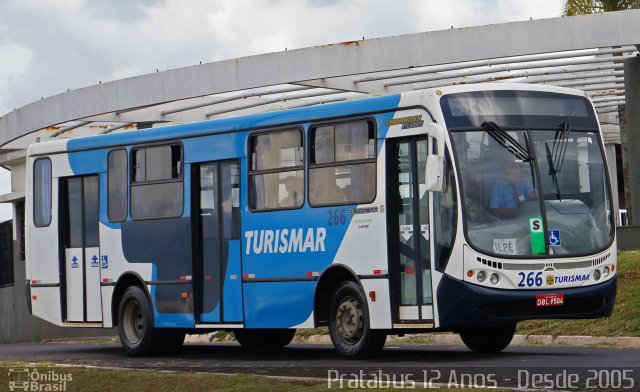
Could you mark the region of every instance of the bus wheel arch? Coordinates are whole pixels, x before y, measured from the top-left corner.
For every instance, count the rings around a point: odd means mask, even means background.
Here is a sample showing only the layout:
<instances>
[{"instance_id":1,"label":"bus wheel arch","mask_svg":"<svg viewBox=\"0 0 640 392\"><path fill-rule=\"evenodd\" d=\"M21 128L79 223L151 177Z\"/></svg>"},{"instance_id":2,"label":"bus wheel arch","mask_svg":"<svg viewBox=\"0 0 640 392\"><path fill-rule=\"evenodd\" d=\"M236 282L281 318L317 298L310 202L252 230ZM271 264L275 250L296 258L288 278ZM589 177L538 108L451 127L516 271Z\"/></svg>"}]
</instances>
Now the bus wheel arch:
<instances>
[{"instance_id":1,"label":"bus wheel arch","mask_svg":"<svg viewBox=\"0 0 640 392\"><path fill-rule=\"evenodd\" d=\"M146 287L142 278L134 272L127 272L120 277L116 285L112 299L112 312L113 324L117 327L122 347L131 356L141 356L171 354L177 353L183 345L186 331L182 329L166 328L156 328L154 324L154 312L150 294Z\"/></svg>"},{"instance_id":2,"label":"bus wheel arch","mask_svg":"<svg viewBox=\"0 0 640 392\"><path fill-rule=\"evenodd\" d=\"M131 272L127 272L120 277L116 283L112 297L111 306L111 312L113 325L116 326L118 322L118 311L120 302L124 293L129 287L133 286L137 286L145 292L150 303L150 296L145 286L144 281L137 273Z\"/></svg>"},{"instance_id":3,"label":"bus wheel arch","mask_svg":"<svg viewBox=\"0 0 640 392\"><path fill-rule=\"evenodd\" d=\"M359 281L355 273L347 266L340 264L334 264L325 269L318 280L315 291L314 298L314 308L315 322L316 326L328 326L331 305L333 296L343 282L351 281L359 285Z\"/></svg>"}]
</instances>

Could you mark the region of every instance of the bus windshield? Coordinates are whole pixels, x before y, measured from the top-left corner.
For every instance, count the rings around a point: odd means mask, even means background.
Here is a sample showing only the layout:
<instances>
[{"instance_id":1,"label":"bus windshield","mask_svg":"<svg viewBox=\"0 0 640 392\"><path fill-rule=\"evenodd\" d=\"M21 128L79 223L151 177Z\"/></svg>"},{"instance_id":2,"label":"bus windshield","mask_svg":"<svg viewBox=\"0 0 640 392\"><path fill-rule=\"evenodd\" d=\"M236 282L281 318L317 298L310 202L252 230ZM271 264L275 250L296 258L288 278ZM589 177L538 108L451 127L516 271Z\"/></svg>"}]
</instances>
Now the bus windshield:
<instances>
[{"instance_id":1,"label":"bus windshield","mask_svg":"<svg viewBox=\"0 0 640 392\"><path fill-rule=\"evenodd\" d=\"M451 129L459 170L467 239L474 248L485 253L524 257L551 255L573 256L596 252L609 244L613 235L611 203L602 150L597 129L572 129L569 117L555 127L540 127L535 125L535 116L521 116L517 126L486 122L475 126Z\"/></svg>"}]
</instances>

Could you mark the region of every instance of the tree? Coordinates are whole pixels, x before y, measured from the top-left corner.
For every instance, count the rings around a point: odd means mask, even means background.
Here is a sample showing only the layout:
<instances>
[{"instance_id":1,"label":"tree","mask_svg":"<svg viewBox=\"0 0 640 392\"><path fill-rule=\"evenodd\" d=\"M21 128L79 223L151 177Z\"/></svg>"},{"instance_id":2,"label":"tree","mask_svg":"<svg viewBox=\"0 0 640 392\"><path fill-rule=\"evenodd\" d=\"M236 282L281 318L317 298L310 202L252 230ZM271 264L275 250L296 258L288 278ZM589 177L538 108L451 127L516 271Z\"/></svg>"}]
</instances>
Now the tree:
<instances>
[{"instance_id":1,"label":"tree","mask_svg":"<svg viewBox=\"0 0 640 392\"><path fill-rule=\"evenodd\" d=\"M602 12L616 11L632 9L640 9L640 0L564 0L563 15L568 16L588 14Z\"/></svg>"}]
</instances>

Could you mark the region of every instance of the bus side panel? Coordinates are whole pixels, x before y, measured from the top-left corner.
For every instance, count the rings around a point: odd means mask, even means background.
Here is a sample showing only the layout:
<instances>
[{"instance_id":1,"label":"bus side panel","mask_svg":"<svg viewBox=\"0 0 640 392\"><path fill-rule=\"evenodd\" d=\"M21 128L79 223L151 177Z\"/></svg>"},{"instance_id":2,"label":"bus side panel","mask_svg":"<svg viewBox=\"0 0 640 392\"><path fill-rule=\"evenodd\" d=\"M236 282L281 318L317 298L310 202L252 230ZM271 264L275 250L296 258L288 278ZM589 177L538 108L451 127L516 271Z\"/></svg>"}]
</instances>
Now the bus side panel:
<instances>
[{"instance_id":1,"label":"bus side panel","mask_svg":"<svg viewBox=\"0 0 640 392\"><path fill-rule=\"evenodd\" d=\"M114 288L112 285L116 283L124 273L132 273L138 276L144 281L148 281L152 280L152 266L151 262L145 263L129 263L124 255L122 242L121 223L108 222L108 220L101 217L100 232L101 256L100 265L101 271L101 277L106 283L102 285L101 290L102 297L103 323L103 327L113 327L116 320L112 320L111 307ZM101 190L106 193L106 190Z\"/></svg>"},{"instance_id":2,"label":"bus side panel","mask_svg":"<svg viewBox=\"0 0 640 392\"><path fill-rule=\"evenodd\" d=\"M185 163L196 163L216 161L233 159L243 157L246 150L246 133L233 133L203 137L191 138L182 140L185 152Z\"/></svg>"},{"instance_id":3,"label":"bus side panel","mask_svg":"<svg viewBox=\"0 0 640 392\"><path fill-rule=\"evenodd\" d=\"M315 286L315 281L301 281L297 282L252 282L244 284L245 302L245 328L289 328L301 324L307 320L313 305L313 297Z\"/></svg>"},{"instance_id":4,"label":"bus side panel","mask_svg":"<svg viewBox=\"0 0 640 392\"><path fill-rule=\"evenodd\" d=\"M317 276L335 260L336 253L344 237L350 218L347 206L313 209L306 206L301 209L275 212L245 213L242 221L243 236L242 247L243 275L249 277L243 282L245 322L246 327L292 327L305 322L312 314L315 283L313 276ZM252 279L270 279L276 282L263 283L252 282ZM340 213L344 217L345 223L340 223ZM334 223L334 214L338 223Z\"/></svg>"},{"instance_id":5,"label":"bus side panel","mask_svg":"<svg viewBox=\"0 0 640 392\"><path fill-rule=\"evenodd\" d=\"M58 229L58 214L59 204L58 199L59 191L58 187L59 177L73 175L66 156L59 154L47 158L51 160L52 181L51 188L51 223L45 227L36 227L33 220L33 164L34 160L30 160L27 179L27 203L25 209L26 250L27 266L27 275L32 283L62 285L60 278L59 242ZM62 305L60 294L61 286L56 287L31 287L31 294L32 310L34 315L59 326L63 324Z\"/></svg>"},{"instance_id":6,"label":"bus side panel","mask_svg":"<svg viewBox=\"0 0 640 392\"><path fill-rule=\"evenodd\" d=\"M60 287L31 287L31 293L32 311L34 315L58 326L62 326L63 322L61 312L61 304Z\"/></svg>"},{"instance_id":7,"label":"bus side panel","mask_svg":"<svg viewBox=\"0 0 640 392\"><path fill-rule=\"evenodd\" d=\"M189 218L169 218L151 220L129 221L122 223L122 247L125 259L132 263L153 263L152 283L150 292L158 327L181 327L188 328L194 326L193 311L193 293L191 281L192 269L191 222Z\"/></svg>"},{"instance_id":8,"label":"bus side panel","mask_svg":"<svg viewBox=\"0 0 640 392\"><path fill-rule=\"evenodd\" d=\"M242 275L240 259L241 257L241 244L240 240L231 240L228 244L228 257L226 273L224 277L223 294L224 322L228 322L243 321L242 283L241 279Z\"/></svg>"},{"instance_id":9,"label":"bus side panel","mask_svg":"<svg viewBox=\"0 0 640 392\"><path fill-rule=\"evenodd\" d=\"M391 301L389 287L389 279L362 279L361 282L364 292L368 294L366 296L368 303L370 326L373 329L391 329L392 323L391 307L390 305ZM375 292L375 300L372 300L370 293Z\"/></svg>"}]
</instances>

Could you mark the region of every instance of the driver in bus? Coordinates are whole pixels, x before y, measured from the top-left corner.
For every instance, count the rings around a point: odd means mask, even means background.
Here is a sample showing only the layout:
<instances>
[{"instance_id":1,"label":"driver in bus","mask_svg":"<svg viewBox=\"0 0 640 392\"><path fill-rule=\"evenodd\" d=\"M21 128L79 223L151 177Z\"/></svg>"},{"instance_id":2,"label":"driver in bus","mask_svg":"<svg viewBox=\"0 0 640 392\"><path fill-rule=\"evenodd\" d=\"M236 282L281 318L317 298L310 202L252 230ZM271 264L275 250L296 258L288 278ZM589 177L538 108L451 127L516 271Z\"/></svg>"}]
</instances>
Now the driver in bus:
<instances>
[{"instance_id":1,"label":"driver in bus","mask_svg":"<svg viewBox=\"0 0 640 392\"><path fill-rule=\"evenodd\" d=\"M504 163L504 176L496 182L492 190L491 196L490 207L493 214L500 218L513 218L516 214L520 205L527 201L536 200L538 196L536 191L528 178L520 175L519 167L517 162L509 160Z\"/></svg>"}]
</instances>

